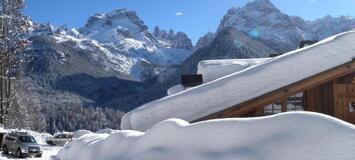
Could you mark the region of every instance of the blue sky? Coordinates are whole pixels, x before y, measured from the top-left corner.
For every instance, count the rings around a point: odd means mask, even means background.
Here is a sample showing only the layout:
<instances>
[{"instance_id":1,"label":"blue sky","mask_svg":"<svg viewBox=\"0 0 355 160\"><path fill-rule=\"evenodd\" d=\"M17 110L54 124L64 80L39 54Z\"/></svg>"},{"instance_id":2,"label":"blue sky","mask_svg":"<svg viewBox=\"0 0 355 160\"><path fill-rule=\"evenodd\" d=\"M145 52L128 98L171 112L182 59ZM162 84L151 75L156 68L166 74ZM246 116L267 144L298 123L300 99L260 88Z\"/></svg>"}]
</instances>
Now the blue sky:
<instances>
[{"instance_id":1,"label":"blue sky","mask_svg":"<svg viewBox=\"0 0 355 160\"><path fill-rule=\"evenodd\" d=\"M220 21L229 8L236 6L244 6L249 0L27 0L27 7L25 11L34 21L46 23L49 22L55 25L61 25L65 24L70 27L79 28L85 24L88 17L96 13L106 13L118 8L128 8L136 11L141 18L148 26L152 30L154 26L158 25L163 29L168 29L172 28L178 31L183 31L189 35L195 43L199 37L210 31L215 32ZM270 0L283 12L292 15L296 15L308 20L311 20L329 15L335 16L344 15L355 17L355 0Z\"/></svg>"}]
</instances>

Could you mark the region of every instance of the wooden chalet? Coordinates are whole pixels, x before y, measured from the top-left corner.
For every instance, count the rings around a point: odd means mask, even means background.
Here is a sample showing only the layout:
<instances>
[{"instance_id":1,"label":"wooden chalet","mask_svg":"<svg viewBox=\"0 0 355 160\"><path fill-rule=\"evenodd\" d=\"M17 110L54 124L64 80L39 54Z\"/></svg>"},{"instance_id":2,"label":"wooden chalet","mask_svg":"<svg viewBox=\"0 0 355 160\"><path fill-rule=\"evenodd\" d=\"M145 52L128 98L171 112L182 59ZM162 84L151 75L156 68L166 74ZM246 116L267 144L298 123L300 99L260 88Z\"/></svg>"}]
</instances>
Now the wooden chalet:
<instances>
[{"instance_id":1,"label":"wooden chalet","mask_svg":"<svg viewBox=\"0 0 355 160\"><path fill-rule=\"evenodd\" d=\"M355 124L355 30L331 37L316 44L303 49L299 49L271 59L261 64L257 65L218 79L198 87L194 87L178 94L169 96L146 104L141 107L126 114L122 119L123 129L147 130L156 124L164 120L171 118L179 118L191 122L196 122L206 120L223 118L244 117L254 117L263 116L292 111L311 111L326 114L343 120ZM300 47L315 43L314 41L302 42ZM187 77L185 81L190 81L191 77Z\"/></svg>"},{"instance_id":2,"label":"wooden chalet","mask_svg":"<svg viewBox=\"0 0 355 160\"><path fill-rule=\"evenodd\" d=\"M319 74L291 85L287 86L240 104L236 105L224 110L205 117L196 121L220 118L237 117L250 117L270 115L290 111L311 111L326 114L338 118L351 123L355 123L355 58L353 61L338 67ZM319 41L301 41L299 48L302 48L316 43Z\"/></svg>"},{"instance_id":3,"label":"wooden chalet","mask_svg":"<svg viewBox=\"0 0 355 160\"><path fill-rule=\"evenodd\" d=\"M353 61L330 70L324 72L309 78L271 92L255 98L248 101L231 107L222 111L210 115L196 121L221 118L240 117L252 117L270 115L284 112L295 111L311 111L326 114L340 119L355 124L355 58ZM319 41L301 41L299 48L302 48L316 43Z\"/></svg>"},{"instance_id":4,"label":"wooden chalet","mask_svg":"<svg viewBox=\"0 0 355 160\"><path fill-rule=\"evenodd\" d=\"M263 95L255 98L243 103L236 105L224 110L210 115L196 121L221 118L240 117L251 117L269 115L291 111L309 111L322 113L333 116L351 123L355 123L355 60L346 64L298 82Z\"/></svg>"}]
</instances>

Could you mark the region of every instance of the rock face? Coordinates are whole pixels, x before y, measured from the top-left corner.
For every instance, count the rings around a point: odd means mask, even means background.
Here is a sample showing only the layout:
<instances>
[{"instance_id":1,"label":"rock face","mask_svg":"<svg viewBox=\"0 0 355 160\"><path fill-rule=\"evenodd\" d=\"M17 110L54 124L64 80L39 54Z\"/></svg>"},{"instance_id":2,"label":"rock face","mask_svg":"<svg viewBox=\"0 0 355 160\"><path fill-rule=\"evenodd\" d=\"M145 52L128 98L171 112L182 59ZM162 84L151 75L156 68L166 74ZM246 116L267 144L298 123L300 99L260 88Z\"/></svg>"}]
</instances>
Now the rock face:
<instances>
[{"instance_id":1,"label":"rock face","mask_svg":"<svg viewBox=\"0 0 355 160\"><path fill-rule=\"evenodd\" d=\"M215 37L215 34L211 32L208 32L207 34L200 38L196 44L195 48L197 48L197 49L205 47L211 44Z\"/></svg>"},{"instance_id":2,"label":"rock face","mask_svg":"<svg viewBox=\"0 0 355 160\"><path fill-rule=\"evenodd\" d=\"M153 35L163 42L168 42L164 44L166 45L165 46L174 48L179 49L183 49L192 50L193 48L193 46L191 40L186 34L182 32L177 32L175 35L174 30L170 29L168 33L166 30L162 30L158 27L156 26L154 30Z\"/></svg>"},{"instance_id":3,"label":"rock face","mask_svg":"<svg viewBox=\"0 0 355 160\"><path fill-rule=\"evenodd\" d=\"M172 45L173 48L187 49L189 50L193 49L193 46L191 41L185 33L181 32L177 32L173 38Z\"/></svg>"}]
</instances>

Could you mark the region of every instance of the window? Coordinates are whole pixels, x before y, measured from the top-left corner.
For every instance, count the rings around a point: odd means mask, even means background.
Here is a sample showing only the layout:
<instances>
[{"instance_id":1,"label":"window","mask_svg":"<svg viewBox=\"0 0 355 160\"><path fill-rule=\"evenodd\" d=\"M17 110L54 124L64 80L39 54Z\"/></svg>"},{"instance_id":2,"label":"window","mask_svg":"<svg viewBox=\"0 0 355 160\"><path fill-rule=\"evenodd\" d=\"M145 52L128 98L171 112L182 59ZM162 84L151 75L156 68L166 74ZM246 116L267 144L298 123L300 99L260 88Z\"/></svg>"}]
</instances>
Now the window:
<instances>
[{"instance_id":1,"label":"window","mask_svg":"<svg viewBox=\"0 0 355 160\"><path fill-rule=\"evenodd\" d=\"M355 102L354 101L350 101L352 102L349 102L348 107L349 105L349 111L350 113L354 113L355 111Z\"/></svg>"},{"instance_id":2,"label":"window","mask_svg":"<svg viewBox=\"0 0 355 160\"><path fill-rule=\"evenodd\" d=\"M15 138L8 136L5 138L9 141L15 141Z\"/></svg>"},{"instance_id":3,"label":"window","mask_svg":"<svg viewBox=\"0 0 355 160\"><path fill-rule=\"evenodd\" d=\"M35 139L33 137L29 136L20 136L19 139L21 142L26 143L36 143Z\"/></svg>"},{"instance_id":4,"label":"window","mask_svg":"<svg viewBox=\"0 0 355 160\"><path fill-rule=\"evenodd\" d=\"M59 135L57 135L53 138L61 138L62 136L60 133Z\"/></svg>"},{"instance_id":5,"label":"window","mask_svg":"<svg viewBox=\"0 0 355 160\"><path fill-rule=\"evenodd\" d=\"M264 107L264 115L270 115L277 114L283 112L283 104L284 106L284 110L287 111L304 111L303 102L303 93L301 93L288 97L285 101L279 100L269 105ZM355 108L354 109L355 111Z\"/></svg>"},{"instance_id":6,"label":"window","mask_svg":"<svg viewBox=\"0 0 355 160\"><path fill-rule=\"evenodd\" d=\"M281 101L276 101L276 102L265 107L264 108L264 115L271 115L275 114L280 113L282 112L282 108Z\"/></svg>"},{"instance_id":7,"label":"window","mask_svg":"<svg viewBox=\"0 0 355 160\"><path fill-rule=\"evenodd\" d=\"M303 93L299 93L299 94L294 95L287 98L286 107L287 105L287 111L304 111L303 102Z\"/></svg>"}]
</instances>

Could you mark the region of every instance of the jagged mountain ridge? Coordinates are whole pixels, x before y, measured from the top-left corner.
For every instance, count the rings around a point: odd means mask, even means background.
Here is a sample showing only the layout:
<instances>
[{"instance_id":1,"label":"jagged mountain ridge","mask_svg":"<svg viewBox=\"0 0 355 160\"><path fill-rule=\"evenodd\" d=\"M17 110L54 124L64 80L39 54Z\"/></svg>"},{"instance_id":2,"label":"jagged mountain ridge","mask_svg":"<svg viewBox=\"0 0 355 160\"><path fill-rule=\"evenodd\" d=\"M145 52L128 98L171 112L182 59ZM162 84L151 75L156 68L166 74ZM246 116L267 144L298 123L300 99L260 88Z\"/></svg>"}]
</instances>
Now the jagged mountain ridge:
<instances>
[{"instance_id":1,"label":"jagged mountain ridge","mask_svg":"<svg viewBox=\"0 0 355 160\"><path fill-rule=\"evenodd\" d=\"M302 18L294 16L290 16L282 12L278 9L268 0L254 0L256 1L250 2L243 7L231 8L223 18L220 24L217 33L226 27L233 27L247 34L254 39L262 42L280 53L280 54L297 48L301 40L321 40L327 37L355 28L355 20L344 16L333 18L335 17L328 16L312 21L303 20Z\"/></svg>"},{"instance_id":2,"label":"jagged mountain ridge","mask_svg":"<svg viewBox=\"0 0 355 160\"><path fill-rule=\"evenodd\" d=\"M172 66L181 64L191 53L192 46L191 41L184 33L180 32L173 36L174 40L166 39L162 39L159 37L154 35L148 31L148 28L135 12L125 9L119 9L107 14L97 14L89 18L89 19L85 26L79 29L80 33L89 38L97 41L101 46L105 48L113 54L118 56L125 55L131 62L131 74L133 79L138 80L142 80L153 77L160 74L161 71ZM182 45L184 41L190 42L191 46L187 46ZM144 73L145 69L153 71L153 72Z\"/></svg>"},{"instance_id":3,"label":"jagged mountain ridge","mask_svg":"<svg viewBox=\"0 0 355 160\"><path fill-rule=\"evenodd\" d=\"M191 50L193 49L193 45L191 41L187 35L185 33L181 32L174 33L174 30L170 29L168 33L166 30L161 30L157 25L154 29L153 35L159 39L157 40L159 40L164 43L165 42L169 42L164 44L166 45L164 46L175 48L186 49Z\"/></svg>"}]
</instances>

